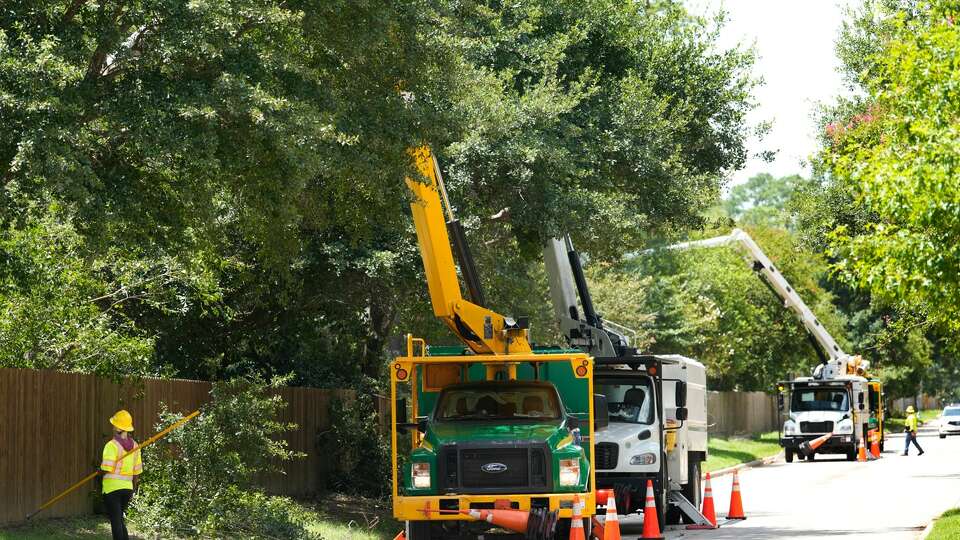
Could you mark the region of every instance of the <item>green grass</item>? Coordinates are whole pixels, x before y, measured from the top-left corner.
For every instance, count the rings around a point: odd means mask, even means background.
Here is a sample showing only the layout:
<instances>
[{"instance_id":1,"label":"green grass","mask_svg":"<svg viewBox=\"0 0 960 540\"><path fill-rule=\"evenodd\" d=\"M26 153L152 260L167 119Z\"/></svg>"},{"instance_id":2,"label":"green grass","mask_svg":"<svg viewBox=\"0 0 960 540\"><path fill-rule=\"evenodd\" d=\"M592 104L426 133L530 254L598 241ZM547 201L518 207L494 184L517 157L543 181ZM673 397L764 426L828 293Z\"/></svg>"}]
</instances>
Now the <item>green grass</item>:
<instances>
[{"instance_id":1,"label":"green grass","mask_svg":"<svg viewBox=\"0 0 960 540\"><path fill-rule=\"evenodd\" d=\"M884 428L887 433L902 433L904 428L905 421L905 417L886 417L884 423ZM940 409L933 409L931 410L921 410L919 413L919 421L925 423L935 420L939 415L941 411Z\"/></svg>"},{"instance_id":2,"label":"green grass","mask_svg":"<svg viewBox=\"0 0 960 540\"><path fill-rule=\"evenodd\" d=\"M775 455L781 451L778 441L778 432L772 432L749 437L720 438L710 437L708 444L708 459L703 465L703 472L711 472L739 464Z\"/></svg>"},{"instance_id":3,"label":"green grass","mask_svg":"<svg viewBox=\"0 0 960 540\"><path fill-rule=\"evenodd\" d=\"M931 533L926 540L951 540L960 538L960 508L949 510L941 515L939 519L936 521Z\"/></svg>"},{"instance_id":4,"label":"green grass","mask_svg":"<svg viewBox=\"0 0 960 540\"><path fill-rule=\"evenodd\" d=\"M0 528L0 540L100 540L110 540L111 536L109 524L106 517L96 516L60 519L39 520L26 525L7 528ZM143 538L138 536L131 530L131 538Z\"/></svg>"},{"instance_id":5,"label":"green grass","mask_svg":"<svg viewBox=\"0 0 960 540\"><path fill-rule=\"evenodd\" d=\"M325 540L392 540L402 527L392 517L388 502L369 499L332 494L315 501L302 503L312 512L313 520L307 527L313 532L317 532ZM108 519L104 516L85 516L74 518L39 520L23 525L0 528L0 540L110 540L111 534ZM149 535L140 533L128 522L128 528L132 539L145 540Z\"/></svg>"}]
</instances>

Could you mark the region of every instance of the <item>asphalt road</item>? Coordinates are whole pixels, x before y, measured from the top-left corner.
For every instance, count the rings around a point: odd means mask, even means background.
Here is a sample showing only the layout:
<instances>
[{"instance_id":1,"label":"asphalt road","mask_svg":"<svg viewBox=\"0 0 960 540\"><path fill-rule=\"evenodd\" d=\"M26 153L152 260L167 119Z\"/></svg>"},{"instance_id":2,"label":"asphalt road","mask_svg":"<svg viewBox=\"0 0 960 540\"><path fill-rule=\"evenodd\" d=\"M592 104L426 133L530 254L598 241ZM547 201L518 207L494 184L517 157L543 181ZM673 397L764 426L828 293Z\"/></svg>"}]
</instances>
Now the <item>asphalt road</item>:
<instances>
[{"instance_id":1,"label":"asphalt road","mask_svg":"<svg viewBox=\"0 0 960 540\"><path fill-rule=\"evenodd\" d=\"M818 456L816 461L787 464L781 461L762 467L741 471L740 478L746 520L724 524L732 483L732 475L714 479L712 483L721 529L705 531L687 531L677 527L668 528L667 538L719 540L802 539L837 537L845 540L914 540L932 519L948 509L960 506L960 436L941 440L937 437L936 428L920 430L920 442L926 453L918 457L914 448L908 457L902 457L903 436L892 436L887 439L886 451L879 460L865 463L849 462L829 456ZM638 516L626 516L620 520L625 539L641 538L643 520Z\"/></svg>"}]
</instances>

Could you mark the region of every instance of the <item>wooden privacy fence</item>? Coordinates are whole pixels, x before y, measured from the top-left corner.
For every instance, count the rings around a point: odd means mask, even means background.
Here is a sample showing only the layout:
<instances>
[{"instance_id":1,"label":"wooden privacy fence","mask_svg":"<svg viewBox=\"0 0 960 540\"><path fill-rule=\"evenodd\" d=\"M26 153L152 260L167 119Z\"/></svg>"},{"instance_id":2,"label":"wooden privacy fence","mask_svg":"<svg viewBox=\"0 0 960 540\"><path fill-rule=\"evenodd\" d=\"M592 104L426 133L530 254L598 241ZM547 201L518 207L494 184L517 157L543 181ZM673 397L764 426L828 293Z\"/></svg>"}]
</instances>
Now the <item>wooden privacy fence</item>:
<instances>
[{"instance_id":1,"label":"wooden privacy fence","mask_svg":"<svg viewBox=\"0 0 960 540\"><path fill-rule=\"evenodd\" d=\"M724 436L759 433L780 430L780 423L776 397L763 392L729 392L708 392L708 430L710 435L717 436Z\"/></svg>"},{"instance_id":2,"label":"wooden privacy fence","mask_svg":"<svg viewBox=\"0 0 960 540\"><path fill-rule=\"evenodd\" d=\"M19 521L45 501L98 467L103 446L113 431L107 420L118 408L125 408L133 414L137 440L142 440L153 434L162 402L171 411L187 414L209 400L210 382L145 378L117 383L96 376L52 371L0 368L0 523ZM304 388L285 388L278 391L288 404L278 420L296 423L300 428L285 435L290 448L306 454L306 458L283 464L285 474L272 474L262 479L263 486L272 493L296 496L313 494L322 489L331 460L323 454L323 434L330 426L329 407L333 399L355 400L353 391ZM83 515L93 511L93 483L65 498L43 514L47 517Z\"/></svg>"}]
</instances>

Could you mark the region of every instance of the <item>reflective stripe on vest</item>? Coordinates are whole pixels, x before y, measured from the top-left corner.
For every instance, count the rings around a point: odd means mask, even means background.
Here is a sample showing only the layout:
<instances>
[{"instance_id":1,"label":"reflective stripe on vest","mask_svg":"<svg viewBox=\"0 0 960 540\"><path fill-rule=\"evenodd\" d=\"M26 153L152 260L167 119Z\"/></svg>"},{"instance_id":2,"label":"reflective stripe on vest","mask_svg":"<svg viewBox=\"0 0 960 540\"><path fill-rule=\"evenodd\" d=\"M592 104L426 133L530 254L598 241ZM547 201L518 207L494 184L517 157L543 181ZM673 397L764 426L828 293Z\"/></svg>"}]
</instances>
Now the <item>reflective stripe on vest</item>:
<instances>
[{"instance_id":1,"label":"reflective stripe on vest","mask_svg":"<svg viewBox=\"0 0 960 540\"><path fill-rule=\"evenodd\" d=\"M103 475L105 479L111 479L127 481L133 481L133 475L127 475L112 473L107 473Z\"/></svg>"},{"instance_id":2,"label":"reflective stripe on vest","mask_svg":"<svg viewBox=\"0 0 960 540\"><path fill-rule=\"evenodd\" d=\"M134 473L138 473L142 472L142 464L136 464L136 455L140 451L136 441L133 441L133 448L128 454L119 442L112 438L111 441L117 449L117 460L113 462L103 461L102 465L113 468L111 473L104 474L104 478L109 479L128 480L132 480L133 475L127 475L121 474L122 470L123 461L128 458L134 459L134 463L132 469Z\"/></svg>"}]
</instances>

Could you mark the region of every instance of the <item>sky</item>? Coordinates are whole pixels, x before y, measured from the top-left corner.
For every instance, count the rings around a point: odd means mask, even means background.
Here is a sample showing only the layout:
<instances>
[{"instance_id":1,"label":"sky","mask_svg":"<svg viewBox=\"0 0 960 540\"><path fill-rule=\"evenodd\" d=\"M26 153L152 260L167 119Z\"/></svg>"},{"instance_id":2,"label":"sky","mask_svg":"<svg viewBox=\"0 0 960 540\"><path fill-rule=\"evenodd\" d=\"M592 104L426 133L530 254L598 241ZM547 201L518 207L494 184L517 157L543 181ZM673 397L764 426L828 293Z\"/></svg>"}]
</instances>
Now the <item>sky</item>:
<instances>
[{"instance_id":1,"label":"sky","mask_svg":"<svg viewBox=\"0 0 960 540\"><path fill-rule=\"evenodd\" d=\"M757 107L748 118L750 125L757 125L764 121L772 121L772 128L762 141L752 138L748 143L749 160L743 170L733 172L731 185L741 183L757 173L768 172L776 176L795 174L810 175L809 158L816 148L814 113L819 102L831 102L835 96L846 92L842 79L837 70L839 65L834 48L846 7L859 5L861 0L684 0L694 14L714 13L721 9L727 12L727 23L721 31L719 46L728 48L738 44L755 45L758 56L753 73L763 78L765 82L753 91ZM777 151L776 158L771 164L753 156L765 150Z\"/></svg>"}]
</instances>

